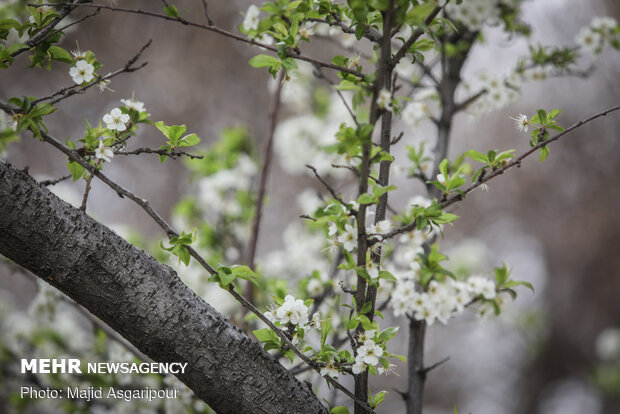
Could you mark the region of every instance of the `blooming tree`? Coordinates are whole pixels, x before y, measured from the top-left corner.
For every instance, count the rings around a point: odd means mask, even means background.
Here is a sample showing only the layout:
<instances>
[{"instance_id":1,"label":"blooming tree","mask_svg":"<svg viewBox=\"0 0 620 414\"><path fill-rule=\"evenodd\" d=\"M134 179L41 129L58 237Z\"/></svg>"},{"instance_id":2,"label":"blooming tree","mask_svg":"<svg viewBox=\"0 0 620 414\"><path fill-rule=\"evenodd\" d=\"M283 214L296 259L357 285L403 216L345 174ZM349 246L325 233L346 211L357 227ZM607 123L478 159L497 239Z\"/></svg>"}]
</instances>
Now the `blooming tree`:
<instances>
[{"instance_id":1,"label":"blooming tree","mask_svg":"<svg viewBox=\"0 0 620 414\"><path fill-rule=\"evenodd\" d=\"M374 412L388 397L387 391L372 389L368 377L394 374L397 361L406 361L407 390L402 392L407 414L422 413L425 378L436 365L424 361L425 332L436 324L446 324L468 309L485 318L500 314L522 287L534 289L529 282L512 280L508 264L484 270L451 267L441 243L458 217L451 208L475 192L537 152L540 162L549 157L550 145L584 124L620 109L604 108L571 127L563 125L560 108L526 109L512 117L515 128L528 136L530 149L520 154L514 149L469 150L450 160L447 155L455 116L463 112L478 120L516 100L527 83L565 76L588 76L587 62L609 49L619 49L620 26L611 17L596 18L566 46L532 44L527 55L514 60L510 73L480 73L476 79L463 79L463 67L489 27L501 28L502 36L531 37L531 28L520 18L526 0L280 0L250 5L237 29L225 29L210 18L208 1L201 1L205 19L194 19L170 1L162 0L157 12L131 8L115 2L64 1L12 2L0 9L0 67L8 69L29 55L31 67L65 66L71 85L44 97L1 96L0 150L12 142L31 135L67 155L68 179L84 184L80 212L65 205L3 162L0 185L2 211L0 252L72 298L112 328L86 315L44 282L29 312L39 326L5 317L2 323L9 339L1 344L7 362L29 354L65 353L119 361L135 357L165 360L182 355L196 370L180 379L188 386L180 400L166 401L166 410L274 412ZM257 53L248 64L271 74L268 135L262 152L244 127L224 129L220 140L203 149L199 135L150 117L147 101L109 98L114 77L144 69L140 62L149 42L120 69L105 74L94 50L67 50L67 28L95 17L103 11L171 22L201 29L204 34L244 42ZM140 206L165 232L167 241L131 240L180 273L192 292L169 269L153 261L132 270L144 277L144 267L161 276L146 293L120 277L111 288L134 294L136 303L164 320L166 313L153 302L158 299L184 314L177 324L201 334L169 351L162 352L140 320L118 320L106 293L97 298L70 280L81 269L54 262L54 255L44 254L33 260L38 245L30 231L15 231L15 220L27 230L42 211L72 229L68 234L53 229L45 238L70 239L51 250L61 257L83 256L98 242L110 248L94 262L112 271L129 256L110 247L113 237L86 216L92 180L99 179L120 196ZM191 173L191 191L176 205L171 226L145 200L108 176L118 156L133 156L154 153L163 164L182 157ZM314 177L324 190L299 192L305 214L283 233L285 248L259 257L256 253L273 155L288 174ZM59 141L45 125L45 118L62 107L63 100L97 87L113 108L78 136ZM214 362L200 356L202 343L216 359L219 336L207 336L202 318L217 321L206 331L226 331L226 347L248 350L249 357L236 356L230 370L208 374ZM261 343L262 351L195 295L208 299L216 285L243 307L230 306L231 316L244 331ZM178 386L175 378L155 376L139 379L110 374L97 380L108 384L162 388ZM250 385L273 389L266 404L241 386L233 398L226 394L242 374L261 377ZM408 323L408 356L391 353L390 341L407 337L385 317L386 311ZM160 147L131 148L135 137L148 127L162 134ZM61 340L63 336L87 334L66 325L69 319L96 326L93 336L72 343ZM30 379L39 386L81 383L85 379L68 376L50 379L39 375ZM413 140L410 133L426 123L434 125L436 137L427 141ZM318 57L304 50L317 39L329 40L335 46ZM47 202L19 210L21 193ZM397 194L410 200L403 210L393 208L389 200ZM315 381L316 395L299 384L296 375ZM337 390L343 398L327 400L329 407L320 400L329 388ZM64 407L68 411L88 409L84 402L76 399ZM131 263L149 260L137 250L131 250ZM87 225L93 226L104 241L88 236ZM416 182L398 189L394 180ZM174 327L168 327L171 346L175 345ZM61 217L76 213L73 225ZM105 293L109 274L101 275ZM136 403L128 411L148 409ZM287 390L296 390L288 403Z\"/></svg>"}]
</instances>

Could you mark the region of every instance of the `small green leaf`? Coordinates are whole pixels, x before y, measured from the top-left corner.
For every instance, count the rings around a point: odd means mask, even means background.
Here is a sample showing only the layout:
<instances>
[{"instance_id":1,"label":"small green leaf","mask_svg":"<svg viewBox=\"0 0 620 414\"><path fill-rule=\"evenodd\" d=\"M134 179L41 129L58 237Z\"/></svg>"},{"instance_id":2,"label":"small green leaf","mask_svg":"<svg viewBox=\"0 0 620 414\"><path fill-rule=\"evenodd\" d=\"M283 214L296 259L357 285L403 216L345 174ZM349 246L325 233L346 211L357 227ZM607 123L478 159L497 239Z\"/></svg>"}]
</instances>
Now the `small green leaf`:
<instances>
[{"instance_id":1,"label":"small green leaf","mask_svg":"<svg viewBox=\"0 0 620 414\"><path fill-rule=\"evenodd\" d=\"M249 64L255 68L280 66L281 64L280 60L270 55L260 54L250 59Z\"/></svg>"},{"instance_id":2,"label":"small green leaf","mask_svg":"<svg viewBox=\"0 0 620 414\"><path fill-rule=\"evenodd\" d=\"M468 150L464 155L476 161L487 164L489 163L489 159L485 155L474 150Z\"/></svg>"},{"instance_id":3,"label":"small green leaf","mask_svg":"<svg viewBox=\"0 0 620 414\"><path fill-rule=\"evenodd\" d=\"M176 6L172 5L170 5L164 7L164 13L168 16L174 18L179 18L179 12Z\"/></svg>"},{"instance_id":4,"label":"small green leaf","mask_svg":"<svg viewBox=\"0 0 620 414\"><path fill-rule=\"evenodd\" d=\"M71 54L64 49L60 47L52 45L48 48L48 52L51 58L55 60L64 62L70 64L74 62L73 58L72 58Z\"/></svg>"},{"instance_id":5,"label":"small green leaf","mask_svg":"<svg viewBox=\"0 0 620 414\"><path fill-rule=\"evenodd\" d=\"M84 172L84 167L76 162L72 161L68 162L67 167L72 176L74 182L81 178Z\"/></svg>"}]
</instances>

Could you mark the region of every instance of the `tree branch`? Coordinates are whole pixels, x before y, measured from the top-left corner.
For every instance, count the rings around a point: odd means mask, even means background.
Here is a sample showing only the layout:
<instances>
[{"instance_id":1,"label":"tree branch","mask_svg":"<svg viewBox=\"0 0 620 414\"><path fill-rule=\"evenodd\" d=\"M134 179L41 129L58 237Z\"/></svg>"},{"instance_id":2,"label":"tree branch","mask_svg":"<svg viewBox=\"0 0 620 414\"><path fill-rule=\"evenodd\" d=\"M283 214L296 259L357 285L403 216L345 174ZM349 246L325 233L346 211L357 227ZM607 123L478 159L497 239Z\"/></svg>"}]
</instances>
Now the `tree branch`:
<instances>
[{"instance_id":1,"label":"tree branch","mask_svg":"<svg viewBox=\"0 0 620 414\"><path fill-rule=\"evenodd\" d=\"M465 196L483 184L498 176L503 174L510 169L521 164L522 161L541 148L550 144L558 140L578 128L599 118L607 115L613 112L620 110L620 105L615 106L593 115L585 119L580 121L568 128L564 131L545 141L539 143L508 163L504 166L486 176L481 180L468 186L463 192ZM383 239L390 239L400 234L415 230L417 224L415 220L406 225L397 228L383 235ZM464 196L459 194L455 194L439 204L444 208L463 200Z\"/></svg>"},{"instance_id":2,"label":"tree branch","mask_svg":"<svg viewBox=\"0 0 620 414\"><path fill-rule=\"evenodd\" d=\"M185 19L181 17L175 18L162 14L139 9L131 9L118 7L102 4L79 4L80 7L87 7L104 9L112 11L143 15L179 23L185 25L213 32L238 41L254 45L273 52L278 52L277 48L233 33L214 25L207 25L194 22ZM342 66L337 65L314 58L296 53L290 49L286 52L288 57L309 62L319 66L343 72L349 73L358 77L363 78L364 74L355 70ZM67 3L53 3L49 4L31 4L33 7L45 5L66 5Z\"/></svg>"},{"instance_id":3,"label":"tree branch","mask_svg":"<svg viewBox=\"0 0 620 414\"><path fill-rule=\"evenodd\" d=\"M178 377L219 413L328 413L326 409L312 392L262 350L259 344L251 340L187 287L170 268L158 262L85 214L62 201L27 175L0 161L0 253L29 270L85 307L155 361L187 363L186 371Z\"/></svg>"}]
</instances>

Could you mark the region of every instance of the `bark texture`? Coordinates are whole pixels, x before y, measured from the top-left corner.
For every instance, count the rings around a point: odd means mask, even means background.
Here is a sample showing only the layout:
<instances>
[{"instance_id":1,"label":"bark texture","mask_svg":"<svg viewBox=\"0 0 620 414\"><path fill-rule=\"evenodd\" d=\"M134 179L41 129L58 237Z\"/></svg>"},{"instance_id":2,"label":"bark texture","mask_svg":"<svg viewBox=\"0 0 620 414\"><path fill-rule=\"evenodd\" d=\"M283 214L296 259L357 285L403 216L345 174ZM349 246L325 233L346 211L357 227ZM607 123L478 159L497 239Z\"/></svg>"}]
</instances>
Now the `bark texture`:
<instances>
[{"instance_id":1,"label":"bark texture","mask_svg":"<svg viewBox=\"0 0 620 414\"><path fill-rule=\"evenodd\" d=\"M241 331L188 288L171 269L130 244L103 225L59 199L23 172L0 160L0 253L33 273L66 294L118 332L145 354L159 362L188 362L186 373L178 377L218 413L328 413L326 409L309 388L302 384Z\"/></svg>"}]
</instances>

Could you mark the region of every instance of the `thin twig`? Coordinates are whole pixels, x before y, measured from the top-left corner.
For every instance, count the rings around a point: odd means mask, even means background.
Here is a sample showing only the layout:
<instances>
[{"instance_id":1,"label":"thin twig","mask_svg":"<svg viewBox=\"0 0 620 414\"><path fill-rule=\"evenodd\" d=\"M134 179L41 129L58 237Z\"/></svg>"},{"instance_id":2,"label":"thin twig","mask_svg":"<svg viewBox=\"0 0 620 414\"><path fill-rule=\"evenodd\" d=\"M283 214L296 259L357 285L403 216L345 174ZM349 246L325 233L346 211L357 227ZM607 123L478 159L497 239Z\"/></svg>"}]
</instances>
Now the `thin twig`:
<instances>
[{"instance_id":1,"label":"thin twig","mask_svg":"<svg viewBox=\"0 0 620 414\"><path fill-rule=\"evenodd\" d=\"M273 93L271 106L269 110L269 129L264 149L262 166L260 173L258 194L255 204L254 216L248 251L247 263L250 268L254 269L255 256L262 215L262 211L267 188L267 180L273 156L273 143L281 97L281 90L283 86L285 71L280 69L277 79L277 84L276 89Z\"/></svg>"},{"instance_id":2,"label":"thin twig","mask_svg":"<svg viewBox=\"0 0 620 414\"><path fill-rule=\"evenodd\" d=\"M311 170L312 170L314 174L316 177L330 193L334 199L344 206L347 207L348 204L344 202L342 198L338 196L334 189L321 177L316 169L312 166L308 164L304 165Z\"/></svg>"},{"instance_id":3,"label":"thin twig","mask_svg":"<svg viewBox=\"0 0 620 414\"><path fill-rule=\"evenodd\" d=\"M213 27L214 23L212 19L210 17L208 13L208 7L207 2L206 0L202 0L202 2L204 10L205 18L206 16L209 25Z\"/></svg>"},{"instance_id":4,"label":"thin twig","mask_svg":"<svg viewBox=\"0 0 620 414\"><path fill-rule=\"evenodd\" d=\"M93 175L91 174L86 180L86 184L81 205L79 209L85 212L86 210L87 203L89 192L90 192Z\"/></svg>"},{"instance_id":5,"label":"thin twig","mask_svg":"<svg viewBox=\"0 0 620 414\"><path fill-rule=\"evenodd\" d=\"M198 28L213 32L238 41L257 46L270 51L278 53L277 47L271 46L233 33L214 25L207 25L190 21L182 17L174 18L167 15L139 9L131 9L118 7L102 4L90 4L79 4L80 7L99 8L112 11L136 14L158 18L164 20L176 22L184 25ZM285 56L300 60L306 61L310 63L342 72L349 73L358 77L363 78L364 74L358 71L343 66L337 65L311 57L299 54L292 50L288 49ZM30 4L34 7L41 6L64 5L68 3L50 3L46 4Z\"/></svg>"},{"instance_id":6,"label":"thin twig","mask_svg":"<svg viewBox=\"0 0 620 414\"><path fill-rule=\"evenodd\" d=\"M550 144L558 140L569 133L582 126L610 113L620 110L620 104L593 115L576 123L562 132L547 140L539 143L508 163L504 166L489 174L482 179L472 184L460 193L449 197L444 201L439 204L444 208L463 200L465 196L490 180L504 173L515 166L519 166L523 160L541 148ZM384 240L395 237L395 236L415 229L418 222L414 221L406 225L397 228L383 235Z\"/></svg>"},{"instance_id":7,"label":"thin twig","mask_svg":"<svg viewBox=\"0 0 620 414\"><path fill-rule=\"evenodd\" d=\"M143 53L151 44L153 40L149 40L132 58L128 60L126 64L121 68L84 86L78 85L72 85L61 89L47 96L38 99L33 102L33 104L37 104L41 102L49 100L49 104L55 104L73 95L83 93L100 82L109 80L122 73L128 73L136 71L147 65L147 61L138 66L133 66Z\"/></svg>"},{"instance_id":8,"label":"thin twig","mask_svg":"<svg viewBox=\"0 0 620 414\"><path fill-rule=\"evenodd\" d=\"M155 154L167 156L173 159L180 156L184 156L193 159L203 159L205 156L192 154L177 150L169 151L164 149L140 147L136 149L127 151L118 150L113 152L116 155L121 155L126 156L130 155L147 154Z\"/></svg>"},{"instance_id":9,"label":"thin twig","mask_svg":"<svg viewBox=\"0 0 620 414\"><path fill-rule=\"evenodd\" d=\"M422 373L426 375L429 372L435 369L441 365L449 361L451 357L447 357L431 365L420 370L421 372Z\"/></svg>"},{"instance_id":10,"label":"thin twig","mask_svg":"<svg viewBox=\"0 0 620 414\"><path fill-rule=\"evenodd\" d=\"M466 99L462 102L460 103L456 103L454 109L454 113L460 112L466 108L488 92L489 91L485 88Z\"/></svg>"},{"instance_id":11,"label":"thin twig","mask_svg":"<svg viewBox=\"0 0 620 414\"><path fill-rule=\"evenodd\" d=\"M344 96L339 89L335 88L335 90L342 102L352 118L355 123L359 128L360 124L357 117L347 101ZM314 76L325 81L332 86L336 86L334 82L325 76L320 67L316 66L314 73L313 71Z\"/></svg>"},{"instance_id":12,"label":"thin twig","mask_svg":"<svg viewBox=\"0 0 620 414\"><path fill-rule=\"evenodd\" d=\"M418 39L424 33L424 29L419 28L414 31L410 37L401 47L392 58L390 64L392 68L407 54L410 48ZM446 0L442 6L436 6L427 17L424 22L426 26L430 25L435 18L443 9L449 2L451 0Z\"/></svg>"},{"instance_id":13,"label":"thin twig","mask_svg":"<svg viewBox=\"0 0 620 414\"><path fill-rule=\"evenodd\" d=\"M272 102L269 111L269 128L267 138L265 144L261 169L260 173L258 194L255 203L254 215L253 220L248 248L246 263L251 269L255 269L255 258L263 210L264 201L267 190L267 181L273 156L273 142L277 121L281 98L281 92L284 80L285 70L281 69L277 77L276 88L272 96ZM245 293L249 300L253 300L254 292L252 283L248 282L246 286Z\"/></svg>"},{"instance_id":14,"label":"thin twig","mask_svg":"<svg viewBox=\"0 0 620 414\"><path fill-rule=\"evenodd\" d=\"M44 180L40 182L41 185L46 186L52 186L59 183L72 177L72 176L73 175L70 174L66 175L56 179Z\"/></svg>"},{"instance_id":15,"label":"thin twig","mask_svg":"<svg viewBox=\"0 0 620 414\"><path fill-rule=\"evenodd\" d=\"M35 34L27 41L25 43L27 47L19 49L11 53L11 57L15 57L27 51L41 43L51 36L56 33L54 29L56 25L72 12L79 4L92 0L76 0L78 1L63 3L52 3L46 5L51 7L64 6L58 17L55 18L47 25ZM32 5L35 7L38 5Z\"/></svg>"}]
</instances>

